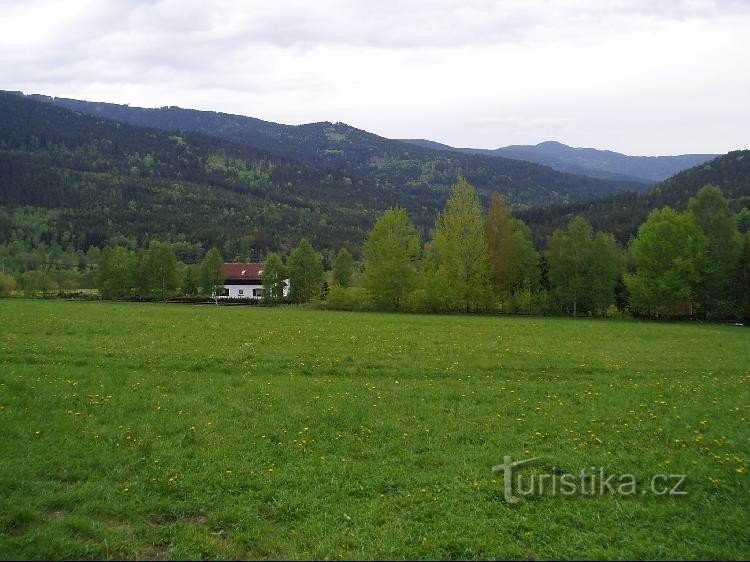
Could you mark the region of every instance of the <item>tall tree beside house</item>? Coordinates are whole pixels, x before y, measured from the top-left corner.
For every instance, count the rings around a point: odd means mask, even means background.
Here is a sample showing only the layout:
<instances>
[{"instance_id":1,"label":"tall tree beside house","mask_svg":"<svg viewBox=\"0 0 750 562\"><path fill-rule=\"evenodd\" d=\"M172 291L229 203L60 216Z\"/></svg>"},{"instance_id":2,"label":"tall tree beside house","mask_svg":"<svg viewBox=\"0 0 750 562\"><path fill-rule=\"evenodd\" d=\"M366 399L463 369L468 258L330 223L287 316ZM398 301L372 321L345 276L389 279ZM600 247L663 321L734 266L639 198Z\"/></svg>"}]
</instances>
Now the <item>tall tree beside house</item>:
<instances>
[{"instance_id":1,"label":"tall tree beside house","mask_svg":"<svg viewBox=\"0 0 750 562\"><path fill-rule=\"evenodd\" d=\"M378 220L368 235L363 248L365 267L361 285L372 295L373 303L378 309L395 310L401 307L405 299L414 290L416 279L416 266L420 252L419 235L404 208L394 208L386 211Z\"/></svg>"},{"instance_id":2,"label":"tall tree beside house","mask_svg":"<svg viewBox=\"0 0 750 562\"><path fill-rule=\"evenodd\" d=\"M264 304L274 305L283 301L285 281L287 277L287 271L280 257L277 253L272 252L268 254L264 263L262 274L263 288L263 298L262 300Z\"/></svg>"},{"instance_id":3,"label":"tall tree beside house","mask_svg":"<svg viewBox=\"0 0 750 562\"><path fill-rule=\"evenodd\" d=\"M287 261L287 267L289 278L289 297L292 302L299 303L305 303L320 295L323 278L323 267L319 256L307 239L302 239L298 245L292 252Z\"/></svg>"},{"instance_id":4,"label":"tall tree beside house","mask_svg":"<svg viewBox=\"0 0 750 562\"><path fill-rule=\"evenodd\" d=\"M463 177L459 177L450 194L445 209L437 218L434 239L432 244L437 264L437 277L444 286L447 300L444 305L448 308L467 311L486 308L490 299L490 280L489 252L485 231L485 222L477 192Z\"/></svg>"},{"instance_id":5,"label":"tall tree beside house","mask_svg":"<svg viewBox=\"0 0 750 562\"><path fill-rule=\"evenodd\" d=\"M354 272L354 260L350 252L345 248L341 248L336 257L333 266L333 282L344 288L351 286L352 277Z\"/></svg>"},{"instance_id":6,"label":"tall tree beside house","mask_svg":"<svg viewBox=\"0 0 750 562\"><path fill-rule=\"evenodd\" d=\"M691 213L678 213L667 206L666 208L652 211L647 220L639 229L637 236L632 242L629 250L635 265L635 273L624 274L624 282L629 292L631 309L642 314L653 315L673 314L677 301L683 301L693 305L695 298L695 289L702 277L704 267L704 254L706 246L706 238Z\"/></svg>"},{"instance_id":7,"label":"tall tree beside house","mask_svg":"<svg viewBox=\"0 0 750 562\"><path fill-rule=\"evenodd\" d=\"M696 287L696 299L699 309L706 317L721 318L729 318L734 316L737 306L733 290L733 275L741 249L741 238L737 228L738 224L737 218L730 208L720 188L710 184L701 188L695 197L690 199L688 208L706 237L706 268L703 277Z\"/></svg>"},{"instance_id":8,"label":"tall tree beside house","mask_svg":"<svg viewBox=\"0 0 750 562\"><path fill-rule=\"evenodd\" d=\"M519 238L514 235L511 211L501 194L495 193L492 197L485 225L485 232L489 255L489 261L490 277L495 294L504 300L509 296L514 285L518 274L520 253Z\"/></svg>"},{"instance_id":9,"label":"tall tree beside house","mask_svg":"<svg viewBox=\"0 0 750 562\"><path fill-rule=\"evenodd\" d=\"M152 241L143 255L142 274L148 297L153 299L165 301L176 293L179 285L179 276L177 268L177 260L174 252L169 244L156 241Z\"/></svg>"},{"instance_id":10,"label":"tall tree beside house","mask_svg":"<svg viewBox=\"0 0 750 562\"><path fill-rule=\"evenodd\" d=\"M132 251L120 246L106 247L101 253L101 257L96 276L97 285L103 298L108 299L118 299L130 297L134 286L134 276L137 265L137 257Z\"/></svg>"},{"instance_id":11,"label":"tall tree beside house","mask_svg":"<svg viewBox=\"0 0 750 562\"><path fill-rule=\"evenodd\" d=\"M212 247L206 254L200 264L198 275L198 285L202 294L207 295L215 295L217 287L223 287L224 281L224 275L223 270L224 260L218 248Z\"/></svg>"},{"instance_id":12,"label":"tall tree beside house","mask_svg":"<svg viewBox=\"0 0 750 562\"><path fill-rule=\"evenodd\" d=\"M193 296L196 294L197 288L195 281L195 277L193 273L193 268L191 265L187 265L184 269L181 285L182 293L187 296Z\"/></svg>"}]
</instances>

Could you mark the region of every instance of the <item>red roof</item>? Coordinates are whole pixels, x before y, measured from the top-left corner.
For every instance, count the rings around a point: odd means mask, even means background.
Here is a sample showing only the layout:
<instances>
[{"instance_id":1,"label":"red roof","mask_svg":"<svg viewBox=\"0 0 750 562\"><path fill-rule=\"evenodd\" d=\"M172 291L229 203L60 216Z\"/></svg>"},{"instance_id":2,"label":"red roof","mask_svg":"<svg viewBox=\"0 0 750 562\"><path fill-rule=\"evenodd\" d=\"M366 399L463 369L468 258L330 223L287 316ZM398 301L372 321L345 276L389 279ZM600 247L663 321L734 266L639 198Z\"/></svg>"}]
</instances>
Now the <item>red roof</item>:
<instances>
[{"instance_id":1,"label":"red roof","mask_svg":"<svg viewBox=\"0 0 750 562\"><path fill-rule=\"evenodd\" d=\"M256 280L260 280L264 264L260 263L224 263L223 270L225 280L244 280L249 279Z\"/></svg>"}]
</instances>

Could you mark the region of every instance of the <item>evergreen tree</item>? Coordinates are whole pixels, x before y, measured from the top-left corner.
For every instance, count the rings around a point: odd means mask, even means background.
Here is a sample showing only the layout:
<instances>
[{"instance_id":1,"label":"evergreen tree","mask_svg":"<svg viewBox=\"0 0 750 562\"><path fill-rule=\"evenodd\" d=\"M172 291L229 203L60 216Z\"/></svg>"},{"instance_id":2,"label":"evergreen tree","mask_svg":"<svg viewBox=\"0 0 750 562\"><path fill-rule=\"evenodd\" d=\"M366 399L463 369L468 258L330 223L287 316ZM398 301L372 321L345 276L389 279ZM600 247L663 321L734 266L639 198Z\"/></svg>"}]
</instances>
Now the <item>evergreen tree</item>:
<instances>
[{"instance_id":1,"label":"evergreen tree","mask_svg":"<svg viewBox=\"0 0 750 562\"><path fill-rule=\"evenodd\" d=\"M298 245L292 252L287 261L287 267L289 278L289 296L291 301L297 303L309 302L313 298L319 296L323 280L323 267L319 256L307 239L302 239Z\"/></svg>"},{"instance_id":2,"label":"evergreen tree","mask_svg":"<svg viewBox=\"0 0 750 562\"><path fill-rule=\"evenodd\" d=\"M468 311L487 307L490 295L490 282L489 253L485 231L485 223L479 199L475 190L463 177L459 177L451 192L444 210L437 219L433 245L437 262L437 275L446 288L446 304L448 308Z\"/></svg>"}]
</instances>

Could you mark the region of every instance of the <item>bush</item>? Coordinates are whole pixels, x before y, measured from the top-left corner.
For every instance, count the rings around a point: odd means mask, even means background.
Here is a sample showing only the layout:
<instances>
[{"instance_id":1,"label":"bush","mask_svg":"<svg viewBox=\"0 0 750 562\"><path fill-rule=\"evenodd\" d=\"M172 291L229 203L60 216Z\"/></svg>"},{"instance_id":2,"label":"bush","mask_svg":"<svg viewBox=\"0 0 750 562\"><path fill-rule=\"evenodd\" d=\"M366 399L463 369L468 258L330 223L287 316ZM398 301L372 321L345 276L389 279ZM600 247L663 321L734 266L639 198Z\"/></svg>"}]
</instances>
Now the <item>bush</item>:
<instances>
[{"instance_id":1,"label":"bush","mask_svg":"<svg viewBox=\"0 0 750 562\"><path fill-rule=\"evenodd\" d=\"M16 287L16 281L14 277L10 274L0 273L0 297L11 296Z\"/></svg>"},{"instance_id":2,"label":"bush","mask_svg":"<svg viewBox=\"0 0 750 562\"><path fill-rule=\"evenodd\" d=\"M338 285L333 285L328 292L327 305L327 309L358 311L373 309L373 303L371 294L365 289L361 287L342 287Z\"/></svg>"}]
</instances>

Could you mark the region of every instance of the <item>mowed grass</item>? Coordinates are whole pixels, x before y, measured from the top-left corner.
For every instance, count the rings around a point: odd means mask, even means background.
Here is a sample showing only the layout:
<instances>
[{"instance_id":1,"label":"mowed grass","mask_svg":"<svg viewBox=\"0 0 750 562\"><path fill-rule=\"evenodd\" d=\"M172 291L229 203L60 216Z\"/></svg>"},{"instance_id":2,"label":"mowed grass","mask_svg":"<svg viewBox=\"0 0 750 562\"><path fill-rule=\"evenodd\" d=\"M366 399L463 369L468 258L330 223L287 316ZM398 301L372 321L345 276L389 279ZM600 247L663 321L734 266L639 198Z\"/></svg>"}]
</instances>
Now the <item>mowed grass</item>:
<instances>
[{"instance_id":1,"label":"mowed grass","mask_svg":"<svg viewBox=\"0 0 750 562\"><path fill-rule=\"evenodd\" d=\"M750 558L750 492L748 482L750 395L750 330L732 326L506 317L434 316L307 311L299 309L62 302L0 299L0 558L682 558ZM654 474L687 474L683 496L620 495L532 496L512 505L504 502L502 476L490 470L508 453L515 459L543 456L541 464L527 471L577 473L588 467L602 467L610 474L632 473L645 488Z\"/></svg>"}]
</instances>

